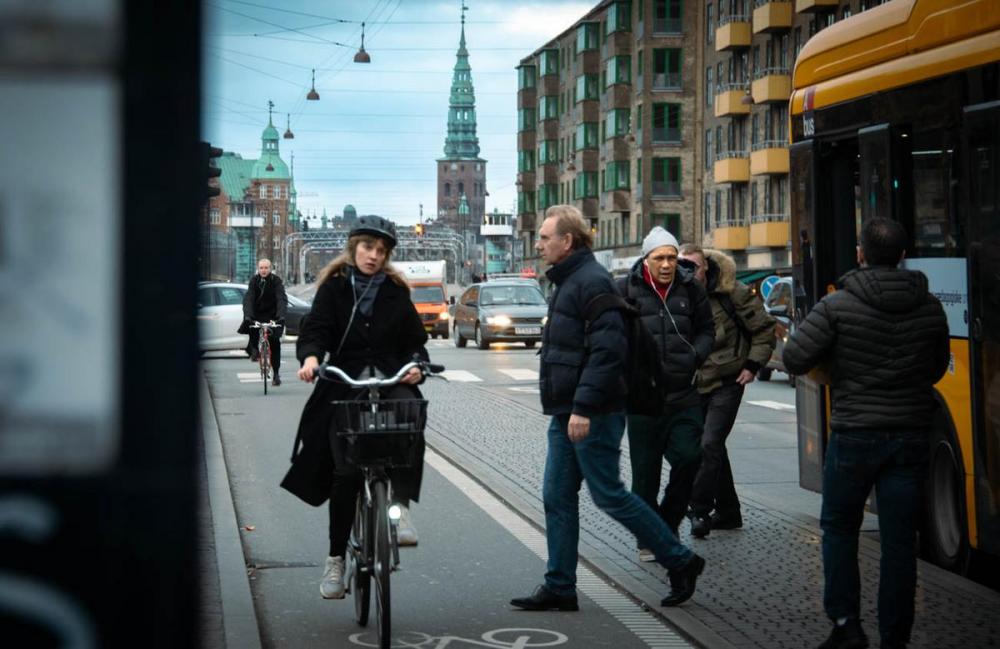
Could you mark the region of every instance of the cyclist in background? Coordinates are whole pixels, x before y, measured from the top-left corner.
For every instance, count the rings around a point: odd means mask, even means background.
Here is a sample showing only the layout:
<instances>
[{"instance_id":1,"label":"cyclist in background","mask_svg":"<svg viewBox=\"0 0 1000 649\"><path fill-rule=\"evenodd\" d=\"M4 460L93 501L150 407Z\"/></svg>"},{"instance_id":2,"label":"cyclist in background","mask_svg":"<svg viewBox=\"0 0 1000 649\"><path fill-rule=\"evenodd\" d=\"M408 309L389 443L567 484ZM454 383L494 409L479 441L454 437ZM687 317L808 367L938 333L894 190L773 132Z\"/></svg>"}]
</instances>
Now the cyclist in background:
<instances>
[{"instance_id":1,"label":"cyclist in background","mask_svg":"<svg viewBox=\"0 0 1000 649\"><path fill-rule=\"evenodd\" d=\"M258 261L258 272L251 278L243 303L244 321L239 333L249 333L247 352L255 363L258 359L258 340L261 330L248 327L255 321L264 322L274 321L283 327L270 330L271 364L273 371L272 385L279 386L281 382L279 374L281 355L281 347L280 340L287 310L288 302L284 286L280 277L272 272L271 260L265 258Z\"/></svg>"},{"instance_id":2,"label":"cyclist in background","mask_svg":"<svg viewBox=\"0 0 1000 649\"><path fill-rule=\"evenodd\" d=\"M321 271L311 312L304 321L297 344L297 356L302 365L297 376L308 383L316 380L315 370L328 353L330 362L356 378L391 376L414 357L430 360L424 346L428 336L409 297L405 278L388 263L397 240L394 224L378 216L363 216L351 231L344 251ZM361 472L345 462L342 439L330 434L333 411L330 401L352 399L359 391L339 383L320 381L302 412L290 469L281 486L311 505L319 506L329 499L330 523L330 548L319 590L325 599L344 598L344 557L362 481ZM395 502L404 505L398 531L399 545L416 545L417 537L405 505L418 499L422 475L423 437L414 466L390 471ZM421 398L416 385L424 381L421 371L415 367L397 386L387 391L383 398Z\"/></svg>"}]
</instances>

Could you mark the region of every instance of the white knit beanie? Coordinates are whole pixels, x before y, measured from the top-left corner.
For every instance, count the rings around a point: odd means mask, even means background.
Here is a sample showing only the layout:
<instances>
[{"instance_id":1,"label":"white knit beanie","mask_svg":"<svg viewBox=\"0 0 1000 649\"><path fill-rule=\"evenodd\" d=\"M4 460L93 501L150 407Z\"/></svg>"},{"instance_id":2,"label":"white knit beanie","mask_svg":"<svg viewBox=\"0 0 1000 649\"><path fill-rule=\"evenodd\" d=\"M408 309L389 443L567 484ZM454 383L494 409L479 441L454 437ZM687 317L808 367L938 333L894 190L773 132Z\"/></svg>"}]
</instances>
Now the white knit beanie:
<instances>
[{"instance_id":1,"label":"white knit beanie","mask_svg":"<svg viewBox=\"0 0 1000 649\"><path fill-rule=\"evenodd\" d=\"M675 236L660 226L655 226L643 240L641 251L643 258L647 256L654 250L663 246L672 246L679 251L679 245Z\"/></svg>"}]
</instances>

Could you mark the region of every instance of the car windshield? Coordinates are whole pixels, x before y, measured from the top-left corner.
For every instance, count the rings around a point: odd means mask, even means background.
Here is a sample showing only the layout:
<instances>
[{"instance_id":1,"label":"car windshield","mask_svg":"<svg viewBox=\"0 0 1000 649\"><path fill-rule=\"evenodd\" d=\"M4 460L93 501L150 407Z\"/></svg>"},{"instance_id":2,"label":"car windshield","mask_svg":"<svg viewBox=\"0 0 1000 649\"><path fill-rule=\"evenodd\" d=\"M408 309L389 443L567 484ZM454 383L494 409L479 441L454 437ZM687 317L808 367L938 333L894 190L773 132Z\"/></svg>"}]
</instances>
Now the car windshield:
<instances>
[{"instance_id":1,"label":"car windshield","mask_svg":"<svg viewBox=\"0 0 1000 649\"><path fill-rule=\"evenodd\" d=\"M494 286L482 288L480 304L484 306L499 305L542 305L546 304L544 297L538 288L531 286Z\"/></svg>"},{"instance_id":2,"label":"car windshield","mask_svg":"<svg viewBox=\"0 0 1000 649\"><path fill-rule=\"evenodd\" d=\"M411 287L411 299L413 303L441 303L445 302L443 290L440 286L427 286L421 287Z\"/></svg>"}]
</instances>

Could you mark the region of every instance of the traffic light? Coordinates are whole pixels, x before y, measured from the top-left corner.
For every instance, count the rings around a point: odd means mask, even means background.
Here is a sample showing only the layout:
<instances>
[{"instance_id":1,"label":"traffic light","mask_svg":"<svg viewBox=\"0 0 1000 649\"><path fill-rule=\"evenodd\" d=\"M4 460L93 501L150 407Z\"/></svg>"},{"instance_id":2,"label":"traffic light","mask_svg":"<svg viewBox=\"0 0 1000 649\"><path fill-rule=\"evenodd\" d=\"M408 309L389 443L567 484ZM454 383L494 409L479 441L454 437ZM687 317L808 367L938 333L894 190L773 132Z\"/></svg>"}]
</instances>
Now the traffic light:
<instances>
[{"instance_id":1,"label":"traffic light","mask_svg":"<svg viewBox=\"0 0 1000 649\"><path fill-rule=\"evenodd\" d=\"M209 182L213 178L219 178L223 172L212 160L221 157L223 153L222 148L214 147L205 141L199 143L201 165L205 174L204 201L207 202L210 198L219 196L222 192L218 186L214 186Z\"/></svg>"},{"instance_id":2,"label":"traffic light","mask_svg":"<svg viewBox=\"0 0 1000 649\"><path fill-rule=\"evenodd\" d=\"M419 223L414 226L414 230L415 234L419 237L422 237L424 234L424 225L421 223Z\"/></svg>"}]
</instances>

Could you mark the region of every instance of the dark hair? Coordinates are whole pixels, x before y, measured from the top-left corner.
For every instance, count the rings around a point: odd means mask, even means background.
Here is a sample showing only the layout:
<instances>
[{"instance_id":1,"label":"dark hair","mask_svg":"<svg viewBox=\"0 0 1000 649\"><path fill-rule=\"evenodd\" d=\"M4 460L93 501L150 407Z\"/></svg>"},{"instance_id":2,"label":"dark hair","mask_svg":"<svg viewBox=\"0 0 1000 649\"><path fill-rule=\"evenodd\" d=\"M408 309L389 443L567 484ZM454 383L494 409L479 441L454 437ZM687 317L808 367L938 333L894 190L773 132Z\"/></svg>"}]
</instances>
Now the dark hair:
<instances>
[{"instance_id":1,"label":"dark hair","mask_svg":"<svg viewBox=\"0 0 1000 649\"><path fill-rule=\"evenodd\" d=\"M891 219L876 217L865 222L861 233L860 244L866 263L871 266L897 266L907 246L907 235L902 225Z\"/></svg>"}]
</instances>

